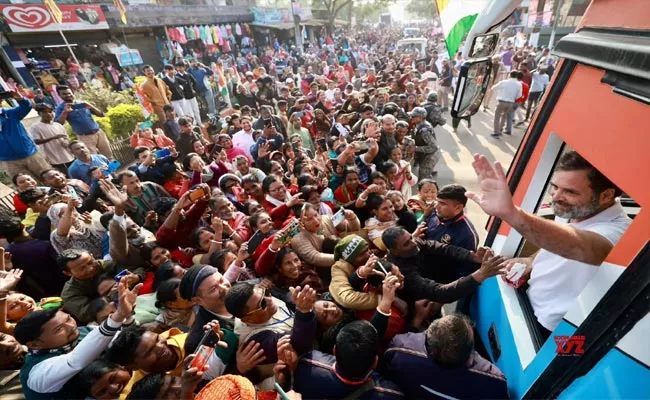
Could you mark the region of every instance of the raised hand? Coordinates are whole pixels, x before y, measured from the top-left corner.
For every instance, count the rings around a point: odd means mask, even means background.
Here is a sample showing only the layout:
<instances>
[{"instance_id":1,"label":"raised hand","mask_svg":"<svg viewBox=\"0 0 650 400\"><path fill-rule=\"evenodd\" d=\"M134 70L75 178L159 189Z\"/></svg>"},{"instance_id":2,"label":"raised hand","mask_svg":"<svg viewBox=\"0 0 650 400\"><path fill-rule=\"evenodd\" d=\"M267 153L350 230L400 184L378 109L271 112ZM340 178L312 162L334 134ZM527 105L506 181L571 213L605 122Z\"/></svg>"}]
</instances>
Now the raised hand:
<instances>
[{"instance_id":1,"label":"raised hand","mask_svg":"<svg viewBox=\"0 0 650 400\"><path fill-rule=\"evenodd\" d=\"M304 313L308 313L312 311L314 304L316 300L316 291L309 286L310 285L305 285L301 290L301 286L293 287L289 287L293 301L296 306L298 310Z\"/></svg>"},{"instance_id":2,"label":"raised hand","mask_svg":"<svg viewBox=\"0 0 650 400\"><path fill-rule=\"evenodd\" d=\"M264 352L259 343L251 340L244 346L239 347L236 353L236 357L237 369L240 373L245 374L266 360Z\"/></svg>"},{"instance_id":3,"label":"raised hand","mask_svg":"<svg viewBox=\"0 0 650 400\"><path fill-rule=\"evenodd\" d=\"M365 279L371 275L380 275L383 279L386 275L382 272L375 269L375 264L379 258L374 254L370 254L369 258L365 264L359 268L359 275Z\"/></svg>"},{"instance_id":4,"label":"raised hand","mask_svg":"<svg viewBox=\"0 0 650 400\"><path fill-rule=\"evenodd\" d=\"M298 355L291 343L290 335L286 335L278 340L277 346L277 350L278 360L283 362L289 369L290 371L294 371L297 367L298 359Z\"/></svg>"},{"instance_id":5,"label":"raised hand","mask_svg":"<svg viewBox=\"0 0 650 400\"><path fill-rule=\"evenodd\" d=\"M142 286L142 283L137 284L133 289L129 290L128 287L128 277L122 277L118 285L118 307L116 312L110 317L116 322L121 322L130 316L134 309L136 304L136 299L139 291Z\"/></svg>"},{"instance_id":6,"label":"raised hand","mask_svg":"<svg viewBox=\"0 0 650 400\"><path fill-rule=\"evenodd\" d=\"M427 226L426 222L422 222L413 233L412 236L415 238L423 238L427 230Z\"/></svg>"},{"instance_id":7,"label":"raised hand","mask_svg":"<svg viewBox=\"0 0 650 400\"><path fill-rule=\"evenodd\" d=\"M294 205L303 204L305 200L301 199L302 193L298 193L294 195L293 195L290 200L286 203L289 208L293 207Z\"/></svg>"},{"instance_id":8,"label":"raised hand","mask_svg":"<svg viewBox=\"0 0 650 400\"><path fill-rule=\"evenodd\" d=\"M383 280L382 291L382 298L378 307L381 312L385 314L390 314L392 304L396 297L396 291L401 285L398 277L390 274Z\"/></svg>"},{"instance_id":9,"label":"raised hand","mask_svg":"<svg viewBox=\"0 0 650 400\"><path fill-rule=\"evenodd\" d=\"M106 196L109 201L116 207L123 207L128 200L128 196L125 191L121 191L108 179L99 179L99 186L102 191Z\"/></svg>"},{"instance_id":10,"label":"raised hand","mask_svg":"<svg viewBox=\"0 0 650 400\"><path fill-rule=\"evenodd\" d=\"M17 285L21 278L23 273L22 269L13 269L7 272L3 269L0 273L0 292L8 291L13 289Z\"/></svg>"},{"instance_id":11,"label":"raised hand","mask_svg":"<svg viewBox=\"0 0 650 400\"><path fill-rule=\"evenodd\" d=\"M465 196L475 202L488 214L507 220L516 210L503 167L498 161L492 166L484 155L475 154L472 165L479 179L481 189L481 193L466 192Z\"/></svg>"},{"instance_id":12,"label":"raised hand","mask_svg":"<svg viewBox=\"0 0 650 400\"><path fill-rule=\"evenodd\" d=\"M472 275L478 282L482 282L484 280L490 277L504 273L504 265L505 257L499 255L495 255L491 249L488 249L485 253L482 263L479 270L475 271Z\"/></svg>"},{"instance_id":13,"label":"raised hand","mask_svg":"<svg viewBox=\"0 0 650 400\"><path fill-rule=\"evenodd\" d=\"M192 362L196 355L194 354L190 354L184 359L183 364L184 366L181 378L181 391L180 398L183 400L188 400L193 399L193 395L196 388L198 384L201 380L204 372L199 370L195 367L191 367ZM207 364L205 367L207 368Z\"/></svg>"}]
</instances>

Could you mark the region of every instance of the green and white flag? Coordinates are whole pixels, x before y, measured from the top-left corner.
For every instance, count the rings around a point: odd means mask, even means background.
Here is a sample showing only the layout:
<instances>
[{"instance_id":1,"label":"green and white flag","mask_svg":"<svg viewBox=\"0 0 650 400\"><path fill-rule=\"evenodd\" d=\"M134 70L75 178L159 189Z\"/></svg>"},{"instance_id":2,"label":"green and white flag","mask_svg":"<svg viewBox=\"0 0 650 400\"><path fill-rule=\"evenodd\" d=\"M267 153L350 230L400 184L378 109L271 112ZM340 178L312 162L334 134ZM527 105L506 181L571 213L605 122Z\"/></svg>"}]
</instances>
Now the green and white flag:
<instances>
[{"instance_id":1,"label":"green and white flag","mask_svg":"<svg viewBox=\"0 0 650 400\"><path fill-rule=\"evenodd\" d=\"M435 0L441 23L449 56L452 59L474 24L475 20L490 0Z\"/></svg>"}]
</instances>

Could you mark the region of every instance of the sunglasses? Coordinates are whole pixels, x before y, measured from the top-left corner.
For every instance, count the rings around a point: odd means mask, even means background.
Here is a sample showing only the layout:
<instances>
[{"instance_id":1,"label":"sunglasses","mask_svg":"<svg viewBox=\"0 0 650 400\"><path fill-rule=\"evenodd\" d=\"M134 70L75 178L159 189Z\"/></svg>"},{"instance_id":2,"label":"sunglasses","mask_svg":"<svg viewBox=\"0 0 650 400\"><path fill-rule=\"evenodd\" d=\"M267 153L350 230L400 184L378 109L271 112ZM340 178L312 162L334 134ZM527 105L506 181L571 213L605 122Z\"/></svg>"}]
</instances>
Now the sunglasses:
<instances>
[{"instance_id":1,"label":"sunglasses","mask_svg":"<svg viewBox=\"0 0 650 400\"><path fill-rule=\"evenodd\" d=\"M266 309L268 305L266 298L269 294L269 290L267 289L263 289L263 291L262 296L257 308L246 313L244 316L247 316Z\"/></svg>"}]
</instances>

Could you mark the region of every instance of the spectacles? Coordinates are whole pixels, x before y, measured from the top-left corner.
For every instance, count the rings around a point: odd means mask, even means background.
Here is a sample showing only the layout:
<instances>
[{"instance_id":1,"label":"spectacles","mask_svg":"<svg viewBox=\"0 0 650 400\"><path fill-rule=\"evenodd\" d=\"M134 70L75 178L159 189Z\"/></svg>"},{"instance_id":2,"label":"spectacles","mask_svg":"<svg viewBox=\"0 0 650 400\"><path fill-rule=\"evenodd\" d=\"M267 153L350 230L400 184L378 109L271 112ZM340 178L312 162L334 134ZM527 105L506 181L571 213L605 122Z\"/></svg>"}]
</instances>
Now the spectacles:
<instances>
[{"instance_id":1,"label":"spectacles","mask_svg":"<svg viewBox=\"0 0 650 400\"><path fill-rule=\"evenodd\" d=\"M266 298L268 295L268 289L264 289L262 293L262 296L260 301L258 307L244 314L244 317L257 312L265 310L268 306Z\"/></svg>"}]
</instances>

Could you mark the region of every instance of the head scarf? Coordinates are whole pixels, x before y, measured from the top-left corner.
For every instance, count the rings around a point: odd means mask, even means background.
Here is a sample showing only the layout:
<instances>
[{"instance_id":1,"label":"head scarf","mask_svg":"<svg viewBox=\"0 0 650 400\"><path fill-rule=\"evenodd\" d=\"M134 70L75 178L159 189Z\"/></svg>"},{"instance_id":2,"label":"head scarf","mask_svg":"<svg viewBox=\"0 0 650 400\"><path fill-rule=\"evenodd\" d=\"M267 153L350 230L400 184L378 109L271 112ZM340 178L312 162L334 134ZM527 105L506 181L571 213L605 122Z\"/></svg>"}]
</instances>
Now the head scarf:
<instances>
[{"instance_id":1,"label":"head scarf","mask_svg":"<svg viewBox=\"0 0 650 400\"><path fill-rule=\"evenodd\" d=\"M190 300L195 297L199 286L206 278L218 271L217 269L209 265L194 265L186 271L186 273L183 277L179 286L179 292L182 298L186 300Z\"/></svg>"},{"instance_id":2,"label":"head scarf","mask_svg":"<svg viewBox=\"0 0 650 400\"><path fill-rule=\"evenodd\" d=\"M336 262L341 259L351 264L354 260L360 254L368 248L368 243L361 237L357 235L349 235L344 238L340 240L334 249L334 258Z\"/></svg>"}]
</instances>

